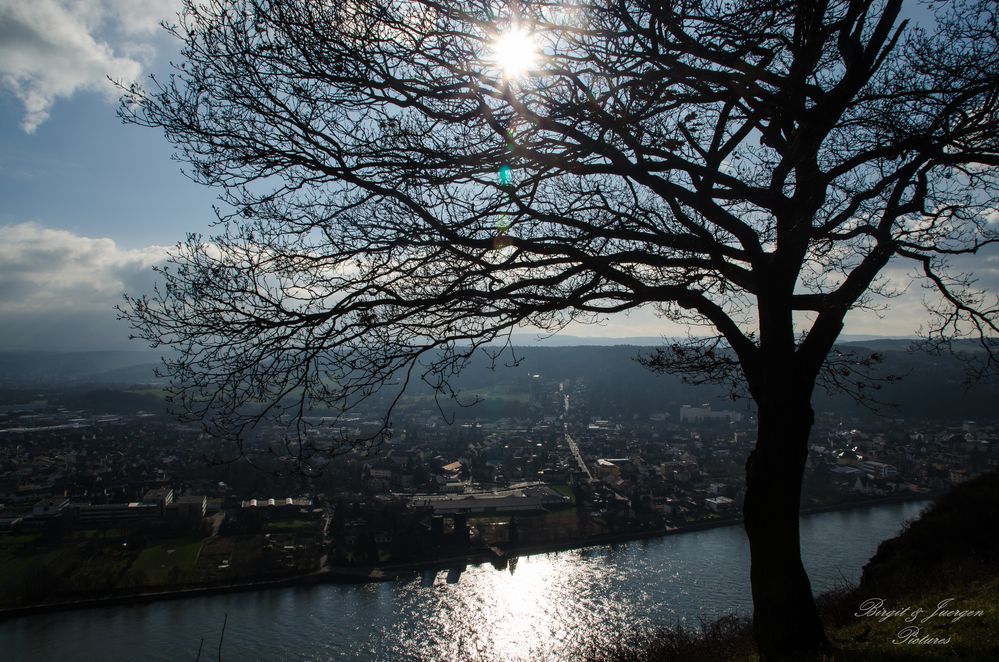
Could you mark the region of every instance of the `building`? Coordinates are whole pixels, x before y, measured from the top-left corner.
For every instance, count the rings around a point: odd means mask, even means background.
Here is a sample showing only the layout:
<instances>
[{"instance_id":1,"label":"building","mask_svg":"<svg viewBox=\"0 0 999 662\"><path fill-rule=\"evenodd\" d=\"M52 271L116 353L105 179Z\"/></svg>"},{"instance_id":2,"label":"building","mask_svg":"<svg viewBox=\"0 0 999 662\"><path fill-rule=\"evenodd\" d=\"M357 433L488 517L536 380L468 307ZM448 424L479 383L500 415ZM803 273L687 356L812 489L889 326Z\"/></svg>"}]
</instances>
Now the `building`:
<instances>
[{"instance_id":1,"label":"building","mask_svg":"<svg viewBox=\"0 0 999 662\"><path fill-rule=\"evenodd\" d=\"M681 423L701 423L711 421L728 421L737 423L742 421L743 415L738 412L728 410L712 411L710 404L703 404L699 407L695 407L688 405L682 405L680 409L679 419Z\"/></svg>"},{"instance_id":2,"label":"building","mask_svg":"<svg viewBox=\"0 0 999 662\"><path fill-rule=\"evenodd\" d=\"M66 509L69 504L69 499L65 497L49 497L41 500L35 503L32 508L32 517L37 518L51 517L59 514Z\"/></svg>"},{"instance_id":3,"label":"building","mask_svg":"<svg viewBox=\"0 0 999 662\"><path fill-rule=\"evenodd\" d=\"M597 475L607 482L614 483L621 479L623 473L634 473L634 467L631 458L598 458L595 465Z\"/></svg>"},{"instance_id":4,"label":"building","mask_svg":"<svg viewBox=\"0 0 999 662\"><path fill-rule=\"evenodd\" d=\"M885 463L868 460L858 462L857 466L858 468L871 474L877 477L885 478L897 475L898 471L895 466Z\"/></svg>"},{"instance_id":5,"label":"building","mask_svg":"<svg viewBox=\"0 0 999 662\"><path fill-rule=\"evenodd\" d=\"M709 497L705 499L705 505L709 511L717 513L724 513L732 511L735 505L735 501L729 497L721 496L717 496L713 497Z\"/></svg>"},{"instance_id":6,"label":"building","mask_svg":"<svg viewBox=\"0 0 999 662\"><path fill-rule=\"evenodd\" d=\"M466 494L413 495L410 502L413 507L431 509L435 515L530 511L542 511L550 507L564 506L570 502L569 498L542 484L536 484L489 492Z\"/></svg>"},{"instance_id":7,"label":"building","mask_svg":"<svg viewBox=\"0 0 999 662\"><path fill-rule=\"evenodd\" d=\"M152 521L158 521L162 519L163 512L157 503L131 502L129 503L99 504L95 505L89 504L77 507L77 521L82 526L117 526Z\"/></svg>"},{"instance_id":8,"label":"building","mask_svg":"<svg viewBox=\"0 0 999 662\"><path fill-rule=\"evenodd\" d=\"M207 509L207 497L204 495L193 495L191 496L183 496L179 498L171 504L172 509L175 509L179 516L185 518L200 518L205 516Z\"/></svg>"},{"instance_id":9,"label":"building","mask_svg":"<svg viewBox=\"0 0 999 662\"><path fill-rule=\"evenodd\" d=\"M161 515L165 513L165 508L173 502L174 494L173 490L168 487L161 487L148 490L142 498L141 503L145 505L154 505L158 507Z\"/></svg>"},{"instance_id":10,"label":"building","mask_svg":"<svg viewBox=\"0 0 999 662\"><path fill-rule=\"evenodd\" d=\"M242 501L241 505L243 509L257 512L264 518L268 520L288 520L302 517L309 518L313 516L311 509L313 502L308 498L285 498L253 499Z\"/></svg>"}]
</instances>

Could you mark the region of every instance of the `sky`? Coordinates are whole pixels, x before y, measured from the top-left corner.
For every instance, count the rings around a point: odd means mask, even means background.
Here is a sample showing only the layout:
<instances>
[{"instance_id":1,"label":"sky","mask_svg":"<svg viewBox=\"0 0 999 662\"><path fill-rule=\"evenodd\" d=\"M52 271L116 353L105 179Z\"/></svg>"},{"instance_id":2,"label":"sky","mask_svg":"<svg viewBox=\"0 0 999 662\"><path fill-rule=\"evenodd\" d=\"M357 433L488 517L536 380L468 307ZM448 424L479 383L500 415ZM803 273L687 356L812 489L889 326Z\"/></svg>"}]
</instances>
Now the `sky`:
<instances>
[{"instance_id":1,"label":"sky","mask_svg":"<svg viewBox=\"0 0 999 662\"><path fill-rule=\"evenodd\" d=\"M159 26L159 21L173 19L179 3L172 0L0 0L0 350L40 349L57 350L144 349L142 343L128 340L128 324L117 320L114 309L125 291L133 295L150 289L154 281L153 266L189 232L210 233L216 193L187 179L159 130L124 125L115 114L118 93L107 77L128 81L169 72L169 62L178 58L179 45ZM908 268L889 270L889 277L907 291L879 315L863 311L851 313L845 333L908 336L924 323L923 292L918 285L909 286ZM621 337L675 335L679 329L665 325L650 309L608 319L603 325L568 328L572 335ZM966 264L988 284L999 284L999 255L994 253Z\"/></svg>"}]
</instances>

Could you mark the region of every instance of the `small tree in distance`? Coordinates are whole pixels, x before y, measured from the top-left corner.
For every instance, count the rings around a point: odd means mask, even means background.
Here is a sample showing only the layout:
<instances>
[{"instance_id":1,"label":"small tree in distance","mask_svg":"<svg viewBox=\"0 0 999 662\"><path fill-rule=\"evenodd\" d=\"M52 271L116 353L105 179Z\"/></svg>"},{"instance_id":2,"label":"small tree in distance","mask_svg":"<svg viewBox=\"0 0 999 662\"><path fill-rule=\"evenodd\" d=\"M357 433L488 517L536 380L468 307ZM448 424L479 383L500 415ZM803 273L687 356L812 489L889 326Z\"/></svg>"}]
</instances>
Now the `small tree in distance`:
<instances>
[{"instance_id":1,"label":"small tree in distance","mask_svg":"<svg viewBox=\"0 0 999 662\"><path fill-rule=\"evenodd\" d=\"M552 330L651 304L665 319L710 327L715 335L659 350L654 365L716 379L740 375L757 407L758 439L748 462L744 517L750 544L755 637L766 660L817 649L826 642L799 551L798 510L816 384L850 308L869 304L871 293L891 294L878 276L890 265L912 264L938 295L937 323L926 335L942 343L971 334L981 340L980 356L992 363L997 302L946 264L996 241L999 150L999 16L989 0L932 3L931 32L909 25L900 0L596 0L580 3L410 0L187 0L177 25L168 28L185 46L172 78L126 89L120 113L129 122L163 129L196 180L220 188L227 207L212 238L193 236L175 250L154 296L128 299L122 310L143 339L180 350L165 363L181 410L234 437L267 415L301 430L301 416L313 404L347 412L378 394L388 410L411 379L422 378L441 392L477 349L523 325ZM292 433L288 450L306 467L336 451Z\"/></svg>"}]
</instances>

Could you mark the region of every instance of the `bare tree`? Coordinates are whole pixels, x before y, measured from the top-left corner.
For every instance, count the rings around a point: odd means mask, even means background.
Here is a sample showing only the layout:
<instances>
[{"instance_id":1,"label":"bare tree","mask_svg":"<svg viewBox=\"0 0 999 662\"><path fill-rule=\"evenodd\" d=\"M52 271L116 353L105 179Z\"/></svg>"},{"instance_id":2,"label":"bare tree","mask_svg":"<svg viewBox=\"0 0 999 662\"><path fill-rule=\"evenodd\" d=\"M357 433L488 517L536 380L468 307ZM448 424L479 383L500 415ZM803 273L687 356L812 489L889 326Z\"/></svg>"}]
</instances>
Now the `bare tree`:
<instances>
[{"instance_id":1,"label":"bare tree","mask_svg":"<svg viewBox=\"0 0 999 662\"><path fill-rule=\"evenodd\" d=\"M475 350L525 324L548 330L651 304L665 319L709 326L717 337L658 354L659 367L743 377L758 409L758 438L748 463L744 515L751 548L755 636L766 660L818 648L826 641L799 552L799 497L813 415L811 394L848 311L891 289L879 276L890 265L913 264L937 293L939 322L927 335L940 341L975 334L987 363L995 357L996 297L946 266L995 242L999 145L999 15L989 0L938 2L925 30L904 19L902 0L620 0L507 2L498 0L188 0L172 32L184 43L183 57L172 78L125 90L121 112L126 121L162 128L197 181L220 188L225 203L216 237L192 237L176 249L154 296L130 299L122 309L143 339L180 350L167 364L180 406L222 432L237 435L267 415L296 426L311 403L345 412L378 394L388 406L411 379L423 378L442 392ZM305 466L332 451L291 434L290 447Z\"/></svg>"}]
</instances>

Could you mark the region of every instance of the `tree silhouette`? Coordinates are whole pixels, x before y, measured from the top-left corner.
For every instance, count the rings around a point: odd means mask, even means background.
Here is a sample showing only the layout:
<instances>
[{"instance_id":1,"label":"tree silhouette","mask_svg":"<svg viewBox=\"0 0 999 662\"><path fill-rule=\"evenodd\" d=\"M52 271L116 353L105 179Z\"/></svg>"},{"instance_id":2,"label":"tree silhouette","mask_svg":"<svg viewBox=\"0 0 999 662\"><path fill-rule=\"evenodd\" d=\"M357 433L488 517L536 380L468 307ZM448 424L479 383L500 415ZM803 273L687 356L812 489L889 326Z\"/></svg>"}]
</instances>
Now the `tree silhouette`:
<instances>
[{"instance_id":1,"label":"tree silhouette","mask_svg":"<svg viewBox=\"0 0 999 662\"><path fill-rule=\"evenodd\" d=\"M902 0L596 0L581 3L411 0L188 0L171 32L183 42L183 57L171 78L125 89L120 113L129 122L162 128L197 181L220 188L224 204L215 237L192 236L174 250L155 295L129 299L121 309L143 339L180 350L165 362L180 410L235 438L266 417L289 426L288 451L306 469L337 450L302 435L302 414L317 403L345 413L368 401L390 407L409 382L420 378L448 397L449 381L477 350L524 324L548 330L651 304L665 319L714 329L711 336L663 348L654 365L715 380L740 375L758 408L758 440L748 462L744 513L751 549L755 636L767 660L822 646L825 639L799 553L799 495L813 413L810 399L848 311L893 292L881 275L888 266L911 264L936 292L935 322L926 335L942 345L970 334L982 339L978 357L993 363L997 305L993 295L947 265L995 241L999 150L999 51L996 6L987 0L937 2L924 30L902 17Z\"/></svg>"}]
</instances>

